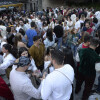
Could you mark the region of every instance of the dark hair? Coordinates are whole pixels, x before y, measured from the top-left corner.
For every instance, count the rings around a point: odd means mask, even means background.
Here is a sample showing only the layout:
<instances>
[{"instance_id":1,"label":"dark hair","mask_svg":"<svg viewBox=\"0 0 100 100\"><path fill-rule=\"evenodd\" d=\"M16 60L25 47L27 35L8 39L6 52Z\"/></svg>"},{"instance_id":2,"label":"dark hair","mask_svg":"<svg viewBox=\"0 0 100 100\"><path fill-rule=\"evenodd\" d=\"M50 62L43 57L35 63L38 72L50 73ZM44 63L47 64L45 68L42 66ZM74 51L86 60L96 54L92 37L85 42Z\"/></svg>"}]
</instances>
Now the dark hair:
<instances>
[{"instance_id":1,"label":"dark hair","mask_svg":"<svg viewBox=\"0 0 100 100\"><path fill-rule=\"evenodd\" d=\"M33 39L33 41L36 41L40 39L42 37L38 36L34 36Z\"/></svg>"},{"instance_id":2,"label":"dark hair","mask_svg":"<svg viewBox=\"0 0 100 100\"><path fill-rule=\"evenodd\" d=\"M15 39L14 43L17 48L18 41L22 41L22 39L21 34L16 34L14 39Z\"/></svg>"},{"instance_id":3,"label":"dark hair","mask_svg":"<svg viewBox=\"0 0 100 100\"><path fill-rule=\"evenodd\" d=\"M92 39L91 37L90 45L94 47L98 47L97 46L99 43L99 39L97 37L93 37Z\"/></svg>"},{"instance_id":4,"label":"dark hair","mask_svg":"<svg viewBox=\"0 0 100 100\"><path fill-rule=\"evenodd\" d=\"M100 29L98 29L97 33L98 31L98 36L100 40Z\"/></svg>"},{"instance_id":5,"label":"dark hair","mask_svg":"<svg viewBox=\"0 0 100 100\"><path fill-rule=\"evenodd\" d=\"M91 36L88 34L87 33L84 37L84 43L89 42L90 42Z\"/></svg>"},{"instance_id":6,"label":"dark hair","mask_svg":"<svg viewBox=\"0 0 100 100\"><path fill-rule=\"evenodd\" d=\"M13 45L8 44L4 44L3 46L7 51L8 49L8 52L12 54L16 59L18 56L18 54L17 56L18 52L17 48L12 46Z\"/></svg>"},{"instance_id":7,"label":"dark hair","mask_svg":"<svg viewBox=\"0 0 100 100\"><path fill-rule=\"evenodd\" d=\"M56 49L55 48L51 46L49 47L48 47L46 51L46 55L50 55L49 54L51 51L52 50Z\"/></svg>"},{"instance_id":8,"label":"dark hair","mask_svg":"<svg viewBox=\"0 0 100 100\"><path fill-rule=\"evenodd\" d=\"M64 56L63 52L62 52L59 50L51 50L51 58L56 61L56 62L58 65L62 65L64 61Z\"/></svg>"},{"instance_id":9,"label":"dark hair","mask_svg":"<svg viewBox=\"0 0 100 100\"><path fill-rule=\"evenodd\" d=\"M29 52L28 52L27 48L23 47L20 47L18 53L18 57L21 57L21 54L25 51L27 51L28 53L28 57L30 57Z\"/></svg>"},{"instance_id":10,"label":"dark hair","mask_svg":"<svg viewBox=\"0 0 100 100\"><path fill-rule=\"evenodd\" d=\"M31 22L31 27L35 27L35 25L36 27L35 22Z\"/></svg>"},{"instance_id":11,"label":"dark hair","mask_svg":"<svg viewBox=\"0 0 100 100\"><path fill-rule=\"evenodd\" d=\"M98 20L95 16L93 19L93 22L97 24L98 22Z\"/></svg>"},{"instance_id":12,"label":"dark hair","mask_svg":"<svg viewBox=\"0 0 100 100\"><path fill-rule=\"evenodd\" d=\"M0 25L4 24L3 23L2 19L1 21L0 19Z\"/></svg>"},{"instance_id":13,"label":"dark hair","mask_svg":"<svg viewBox=\"0 0 100 100\"><path fill-rule=\"evenodd\" d=\"M52 43L53 39L53 33L52 29L48 29L47 32L46 37L47 35L47 37Z\"/></svg>"},{"instance_id":14,"label":"dark hair","mask_svg":"<svg viewBox=\"0 0 100 100\"><path fill-rule=\"evenodd\" d=\"M64 60L64 64L69 64L74 68L75 67L75 63L73 58L73 54L71 50L71 48L65 48L64 47L63 52L65 56Z\"/></svg>"},{"instance_id":15,"label":"dark hair","mask_svg":"<svg viewBox=\"0 0 100 100\"><path fill-rule=\"evenodd\" d=\"M11 27L7 27L6 31L9 33L11 32Z\"/></svg>"},{"instance_id":16,"label":"dark hair","mask_svg":"<svg viewBox=\"0 0 100 100\"><path fill-rule=\"evenodd\" d=\"M25 35L25 31L21 28L19 29L19 33L20 33L24 36Z\"/></svg>"}]
</instances>

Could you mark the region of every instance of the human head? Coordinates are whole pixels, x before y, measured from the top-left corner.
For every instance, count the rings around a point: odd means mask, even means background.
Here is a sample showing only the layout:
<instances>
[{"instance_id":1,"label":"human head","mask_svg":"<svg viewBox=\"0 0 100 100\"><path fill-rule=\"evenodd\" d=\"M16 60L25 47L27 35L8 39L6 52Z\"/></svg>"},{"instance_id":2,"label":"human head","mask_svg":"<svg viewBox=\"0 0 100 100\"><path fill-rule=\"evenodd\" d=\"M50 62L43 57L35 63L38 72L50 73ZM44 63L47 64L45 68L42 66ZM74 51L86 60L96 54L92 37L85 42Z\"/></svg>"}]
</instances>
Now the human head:
<instances>
[{"instance_id":1,"label":"human head","mask_svg":"<svg viewBox=\"0 0 100 100\"><path fill-rule=\"evenodd\" d=\"M19 22L22 27L24 25L24 21L22 20L19 21Z\"/></svg>"},{"instance_id":2,"label":"human head","mask_svg":"<svg viewBox=\"0 0 100 100\"><path fill-rule=\"evenodd\" d=\"M22 39L21 34L17 33L15 36L15 46L17 46L18 41L22 41Z\"/></svg>"},{"instance_id":3,"label":"human head","mask_svg":"<svg viewBox=\"0 0 100 100\"><path fill-rule=\"evenodd\" d=\"M90 27L90 22L86 22L85 25L85 26L88 30Z\"/></svg>"},{"instance_id":4,"label":"human head","mask_svg":"<svg viewBox=\"0 0 100 100\"><path fill-rule=\"evenodd\" d=\"M64 60L64 64L69 64L73 67L75 67L75 65L73 57L73 52L72 54L71 48L67 47L68 48L63 48L63 52L65 57Z\"/></svg>"},{"instance_id":5,"label":"human head","mask_svg":"<svg viewBox=\"0 0 100 100\"><path fill-rule=\"evenodd\" d=\"M29 57L30 56L27 49L28 48L23 47L19 48L19 53L18 51L19 57L24 56Z\"/></svg>"},{"instance_id":6,"label":"human head","mask_svg":"<svg viewBox=\"0 0 100 100\"><path fill-rule=\"evenodd\" d=\"M84 37L84 43L90 43L91 36L88 34L87 33Z\"/></svg>"},{"instance_id":7,"label":"human head","mask_svg":"<svg viewBox=\"0 0 100 100\"><path fill-rule=\"evenodd\" d=\"M55 68L55 69L61 65L63 65L64 61L64 54L59 50L51 50L51 61L53 65ZM57 65L57 66L56 67L56 65Z\"/></svg>"},{"instance_id":8,"label":"human head","mask_svg":"<svg viewBox=\"0 0 100 100\"><path fill-rule=\"evenodd\" d=\"M18 69L19 67L23 69L23 71L26 71L30 65L31 63L31 62L30 58L25 56L21 56L19 59L18 63L17 64Z\"/></svg>"},{"instance_id":9,"label":"human head","mask_svg":"<svg viewBox=\"0 0 100 100\"><path fill-rule=\"evenodd\" d=\"M25 31L21 28L19 29L19 33L20 33L24 36L25 35Z\"/></svg>"},{"instance_id":10,"label":"human head","mask_svg":"<svg viewBox=\"0 0 100 100\"><path fill-rule=\"evenodd\" d=\"M13 45L8 44L4 44L2 47L2 52L8 54L6 53L11 53L16 59L18 56L18 54L17 56L18 52L17 48L12 46Z\"/></svg>"},{"instance_id":11,"label":"human head","mask_svg":"<svg viewBox=\"0 0 100 100\"><path fill-rule=\"evenodd\" d=\"M91 48L92 46L95 50L97 46L98 48L99 43L99 39L95 37L93 37L92 39L91 37L90 46Z\"/></svg>"},{"instance_id":12,"label":"human head","mask_svg":"<svg viewBox=\"0 0 100 100\"><path fill-rule=\"evenodd\" d=\"M9 33L11 32L11 27L7 27L6 31Z\"/></svg>"},{"instance_id":13,"label":"human head","mask_svg":"<svg viewBox=\"0 0 100 100\"><path fill-rule=\"evenodd\" d=\"M49 55L52 49L53 51L55 48L51 46L49 47L48 47L46 51L46 55Z\"/></svg>"},{"instance_id":14,"label":"human head","mask_svg":"<svg viewBox=\"0 0 100 100\"><path fill-rule=\"evenodd\" d=\"M35 22L32 21L31 23L31 27L35 27Z\"/></svg>"},{"instance_id":15,"label":"human head","mask_svg":"<svg viewBox=\"0 0 100 100\"><path fill-rule=\"evenodd\" d=\"M51 41L53 41L53 33L52 29L48 29L47 32L46 37L47 35L47 38Z\"/></svg>"},{"instance_id":16,"label":"human head","mask_svg":"<svg viewBox=\"0 0 100 100\"><path fill-rule=\"evenodd\" d=\"M39 45L41 42L41 37L39 36L34 36L33 39L34 44L35 44Z\"/></svg>"},{"instance_id":17,"label":"human head","mask_svg":"<svg viewBox=\"0 0 100 100\"><path fill-rule=\"evenodd\" d=\"M9 44L4 44L2 48L2 52L5 53L11 53L12 46Z\"/></svg>"}]
</instances>

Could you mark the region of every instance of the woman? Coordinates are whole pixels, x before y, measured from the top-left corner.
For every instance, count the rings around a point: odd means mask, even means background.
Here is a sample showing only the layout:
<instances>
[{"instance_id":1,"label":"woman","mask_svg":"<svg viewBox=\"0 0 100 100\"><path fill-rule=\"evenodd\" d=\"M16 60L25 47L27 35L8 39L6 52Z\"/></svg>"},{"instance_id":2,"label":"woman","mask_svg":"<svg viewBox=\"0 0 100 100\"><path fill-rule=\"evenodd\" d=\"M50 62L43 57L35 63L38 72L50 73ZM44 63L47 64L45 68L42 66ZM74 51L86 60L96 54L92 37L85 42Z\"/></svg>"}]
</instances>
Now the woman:
<instances>
[{"instance_id":1,"label":"woman","mask_svg":"<svg viewBox=\"0 0 100 100\"><path fill-rule=\"evenodd\" d=\"M13 48L10 44L4 44L2 48L3 56L3 62L0 66L0 73L1 75L5 75L5 69L6 71L7 76L9 79L9 74L12 68L12 66L15 61L17 57L17 49Z\"/></svg>"},{"instance_id":2,"label":"woman","mask_svg":"<svg viewBox=\"0 0 100 100\"><path fill-rule=\"evenodd\" d=\"M64 48L63 50L64 56L65 54L64 64L68 64L71 65L74 70L75 70L75 63L73 58L73 54L71 50L71 48ZM70 100L73 100L73 89L72 92ZM73 85L72 86L73 88Z\"/></svg>"},{"instance_id":3,"label":"woman","mask_svg":"<svg viewBox=\"0 0 100 100\"><path fill-rule=\"evenodd\" d=\"M55 44L55 35L52 30L53 29L48 29L46 35L46 39L44 40L45 48L48 48L50 46L54 46Z\"/></svg>"},{"instance_id":4,"label":"woman","mask_svg":"<svg viewBox=\"0 0 100 100\"><path fill-rule=\"evenodd\" d=\"M34 59L31 58L28 52L27 48L23 47L22 46L19 50L19 57L23 56L30 57L31 61L31 66L27 69L30 70L33 72L37 70L37 68L35 64ZM18 59L17 60L18 62Z\"/></svg>"},{"instance_id":5,"label":"woman","mask_svg":"<svg viewBox=\"0 0 100 100\"><path fill-rule=\"evenodd\" d=\"M19 33L15 35L15 45L17 48L18 50L20 47L24 47L27 48L27 46L22 42L22 38L20 34Z\"/></svg>"},{"instance_id":6,"label":"woman","mask_svg":"<svg viewBox=\"0 0 100 100\"><path fill-rule=\"evenodd\" d=\"M45 57L44 66L44 72L47 72L48 74L52 72L54 69L54 68L51 63L50 58L50 51L55 49L52 47L48 47L47 50Z\"/></svg>"},{"instance_id":7,"label":"woman","mask_svg":"<svg viewBox=\"0 0 100 100\"><path fill-rule=\"evenodd\" d=\"M19 30L19 33L21 33L22 41L24 43L27 45L27 41L25 37L25 32L21 27Z\"/></svg>"}]
</instances>

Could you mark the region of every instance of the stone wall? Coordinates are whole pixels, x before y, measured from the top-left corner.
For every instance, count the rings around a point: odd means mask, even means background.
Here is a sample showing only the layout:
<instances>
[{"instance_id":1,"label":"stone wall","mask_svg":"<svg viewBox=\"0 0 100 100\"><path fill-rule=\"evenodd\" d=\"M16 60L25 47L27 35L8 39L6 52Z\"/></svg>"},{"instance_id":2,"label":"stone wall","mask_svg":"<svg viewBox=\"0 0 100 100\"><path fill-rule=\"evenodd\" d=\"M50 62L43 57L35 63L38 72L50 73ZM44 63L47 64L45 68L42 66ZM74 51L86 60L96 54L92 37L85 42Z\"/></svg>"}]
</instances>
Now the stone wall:
<instances>
[{"instance_id":1,"label":"stone wall","mask_svg":"<svg viewBox=\"0 0 100 100\"><path fill-rule=\"evenodd\" d=\"M42 0L42 8L44 9L48 7L55 7L65 5L65 0Z\"/></svg>"}]
</instances>

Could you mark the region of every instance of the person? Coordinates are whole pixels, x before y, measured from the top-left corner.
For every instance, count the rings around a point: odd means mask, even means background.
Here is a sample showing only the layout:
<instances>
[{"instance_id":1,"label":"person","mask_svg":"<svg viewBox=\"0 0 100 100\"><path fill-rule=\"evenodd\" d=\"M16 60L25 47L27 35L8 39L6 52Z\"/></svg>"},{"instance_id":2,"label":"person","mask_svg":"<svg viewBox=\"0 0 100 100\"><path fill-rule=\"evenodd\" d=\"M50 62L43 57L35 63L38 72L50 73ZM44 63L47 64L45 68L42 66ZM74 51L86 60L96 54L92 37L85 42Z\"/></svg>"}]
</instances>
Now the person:
<instances>
[{"instance_id":1,"label":"person","mask_svg":"<svg viewBox=\"0 0 100 100\"><path fill-rule=\"evenodd\" d=\"M85 31L89 32L90 35L92 35L93 30L90 26L90 22L86 22L85 25L85 26L87 30Z\"/></svg>"},{"instance_id":2,"label":"person","mask_svg":"<svg viewBox=\"0 0 100 100\"><path fill-rule=\"evenodd\" d=\"M83 48L88 48L90 43L91 36L88 34L87 33L84 37L84 42L79 45L77 49L77 51L78 51Z\"/></svg>"},{"instance_id":3,"label":"person","mask_svg":"<svg viewBox=\"0 0 100 100\"><path fill-rule=\"evenodd\" d=\"M54 32L58 41L58 45L57 49L60 49L62 44L62 38L64 33L62 25L62 21L59 21L59 25L55 26L54 28Z\"/></svg>"},{"instance_id":4,"label":"person","mask_svg":"<svg viewBox=\"0 0 100 100\"><path fill-rule=\"evenodd\" d=\"M14 43L13 39L14 41L14 35L15 34L11 33L11 27L7 27L7 31L6 29L7 33L7 37L6 35L7 39L7 43L13 45Z\"/></svg>"},{"instance_id":5,"label":"person","mask_svg":"<svg viewBox=\"0 0 100 100\"><path fill-rule=\"evenodd\" d=\"M13 48L10 44L4 44L2 48L3 56L3 62L4 63L0 64L0 75L5 76L3 75L7 74L8 79L9 78L9 74L11 70L12 66L15 61L17 57L17 53L16 55L17 51L16 53L17 50ZM5 73L5 69L6 71L7 73ZM7 70L8 68L8 72Z\"/></svg>"},{"instance_id":6,"label":"person","mask_svg":"<svg viewBox=\"0 0 100 100\"><path fill-rule=\"evenodd\" d=\"M37 70L37 68L35 64L34 59L30 56L28 51L27 48L23 47L22 46L19 50L18 55L20 57L15 61L18 62L18 61L21 56L31 57L30 58L31 62L31 66L27 69L29 70L33 71L32 72Z\"/></svg>"},{"instance_id":7,"label":"person","mask_svg":"<svg viewBox=\"0 0 100 100\"><path fill-rule=\"evenodd\" d=\"M22 42L22 39L21 34L17 33L15 36L15 39L14 44L17 48L18 49L21 47L26 47L28 49L26 45Z\"/></svg>"},{"instance_id":8,"label":"person","mask_svg":"<svg viewBox=\"0 0 100 100\"><path fill-rule=\"evenodd\" d=\"M4 25L2 20L0 20L0 28L1 34L3 38L6 38L6 34L7 36L6 31L6 27Z\"/></svg>"},{"instance_id":9,"label":"person","mask_svg":"<svg viewBox=\"0 0 100 100\"><path fill-rule=\"evenodd\" d=\"M78 70L78 75L76 81L76 86L75 93L78 94L81 89L81 86L84 81L85 81L85 86L82 97L82 100L87 100L89 96L91 90L95 79L96 73L95 67L95 63L99 61L100 63L100 59L99 55L95 52L95 50L99 43L98 39L95 37L91 39L90 43L89 48L80 49L76 56L76 61L80 61L80 64ZM78 55L79 53L79 57Z\"/></svg>"},{"instance_id":10,"label":"person","mask_svg":"<svg viewBox=\"0 0 100 100\"><path fill-rule=\"evenodd\" d=\"M44 68L44 57L45 47L43 43L42 44L40 36L34 36L33 40L34 42L34 43L31 47L30 49L29 47L29 53L32 57L33 58L38 69L42 70L40 71L42 72Z\"/></svg>"},{"instance_id":11,"label":"person","mask_svg":"<svg viewBox=\"0 0 100 100\"><path fill-rule=\"evenodd\" d=\"M55 42L55 35L52 31L52 29L48 29L46 35L46 39L44 40L45 48L48 48L50 46L54 46Z\"/></svg>"},{"instance_id":12,"label":"person","mask_svg":"<svg viewBox=\"0 0 100 100\"><path fill-rule=\"evenodd\" d=\"M72 90L72 85L74 77L74 71L73 69L69 64L63 65L64 59L64 54L59 50L51 50L51 61L55 69L52 73L48 74L46 78L42 80L41 87L41 96L43 100L48 100L46 99L51 100L69 100L70 98L70 97ZM59 83L58 81L59 78Z\"/></svg>"},{"instance_id":13,"label":"person","mask_svg":"<svg viewBox=\"0 0 100 100\"><path fill-rule=\"evenodd\" d=\"M14 100L14 99L13 95L11 91L3 79L0 77L0 100L3 100L1 99L2 97L8 100Z\"/></svg>"},{"instance_id":14,"label":"person","mask_svg":"<svg viewBox=\"0 0 100 100\"><path fill-rule=\"evenodd\" d=\"M12 69L11 73L10 74L10 81L12 92L13 90L14 98L16 100L29 100L33 97L37 99L40 99L41 98L40 89L41 88L36 89L32 84L31 81L25 72L26 72L30 65L31 61L29 57L22 56L19 58L19 62L17 63L17 67Z\"/></svg>"},{"instance_id":15,"label":"person","mask_svg":"<svg viewBox=\"0 0 100 100\"><path fill-rule=\"evenodd\" d=\"M37 33L35 29L35 22L31 22L31 28L26 31L26 40L28 40L28 47L31 47L33 44L33 37L38 35L37 34Z\"/></svg>"}]
</instances>

